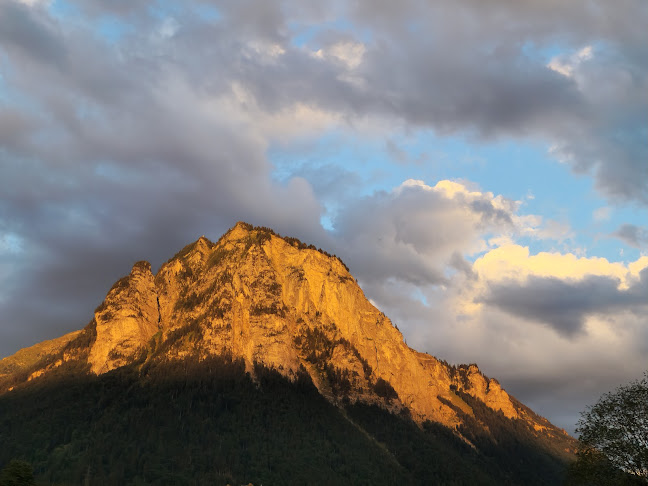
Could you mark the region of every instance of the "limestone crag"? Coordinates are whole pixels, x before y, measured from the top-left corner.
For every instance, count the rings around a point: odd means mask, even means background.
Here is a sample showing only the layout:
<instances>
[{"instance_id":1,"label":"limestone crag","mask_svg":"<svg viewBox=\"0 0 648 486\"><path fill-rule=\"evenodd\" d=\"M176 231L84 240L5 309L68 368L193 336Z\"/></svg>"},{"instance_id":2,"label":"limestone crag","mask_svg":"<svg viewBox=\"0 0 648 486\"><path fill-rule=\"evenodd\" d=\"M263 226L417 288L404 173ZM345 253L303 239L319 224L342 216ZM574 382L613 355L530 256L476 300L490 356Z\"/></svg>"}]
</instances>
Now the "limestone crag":
<instances>
[{"instance_id":1,"label":"limestone crag","mask_svg":"<svg viewBox=\"0 0 648 486\"><path fill-rule=\"evenodd\" d=\"M394 411L406 409L415 421L433 420L449 426L460 425L460 412L472 415L472 408L460 396L466 392L507 417L525 419L537 430L552 426L545 420L529 413L494 380L487 379L475 365L454 367L427 354L417 352L408 347L399 331L386 316L370 303L344 264L337 258L295 239L280 237L267 228L257 228L239 222L215 243L203 237L184 248L161 267L154 277L147 262L136 262L130 274L117 282L97 309L93 320L82 335L89 342L87 352L74 351L57 360L50 360L49 369L68 359L86 360L92 373L101 374L128 363L180 359L192 356L200 359L210 355L228 353L245 361L247 370L253 373L255 361L274 368L289 378L307 372L320 392L334 403L345 400L375 403Z\"/></svg>"},{"instance_id":2,"label":"limestone crag","mask_svg":"<svg viewBox=\"0 0 648 486\"><path fill-rule=\"evenodd\" d=\"M494 410L501 411L508 418L519 418L520 414L506 391L501 386L497 380L486 378L475 364L470 365L462 365L455 369L453 373L453 386L464 391L474 397L479 399Z\"/></svg>"},{"instance_id":3,"label":"limestone crag","mask_svg":"<svg viewBox=\"0 0 648 486\"><path fill-rule=\"evenodd\" d=\"M449 387L451 380L446 369L430 355L425 360L437 362L438 366L424 366L419 356L406 346L402 336L385 315L371 305L351 275L341 262L314 249L300 248L299 243L285 240L266 231L253 229L244 224L238 224L215 245L203 238L186 248L176 257L162 266L156 277L158 287L162 328L166 338L188 323L193 323L200 338L194 333L186 335L170 351L181 357L192 351L204 355L226 351L244 359L250 370L255 361L271 366L291 377L305 368L322 393L328 396L343 396L368 401L381 401L395 408L406 406L417 419L433 418L447 424L457 423L456 412L439 400L439 395L454 402L460 400Z\"/></svg>"},{"instance_id":4,"label":"limestone crag","mask_svg":"<svg viewBox=\"0 0 648 486\"><path fill-rule=\"evenodd\" d=\"M158 306L157 293L149 262L137 262L129 275L119 280L110 290L104 302L95 312L96 330L96 338L90 350L88 361L91 366L91 371L97 374L106 372L133 361L160 327L160 317Z\"/></svg>"}]
</instances>

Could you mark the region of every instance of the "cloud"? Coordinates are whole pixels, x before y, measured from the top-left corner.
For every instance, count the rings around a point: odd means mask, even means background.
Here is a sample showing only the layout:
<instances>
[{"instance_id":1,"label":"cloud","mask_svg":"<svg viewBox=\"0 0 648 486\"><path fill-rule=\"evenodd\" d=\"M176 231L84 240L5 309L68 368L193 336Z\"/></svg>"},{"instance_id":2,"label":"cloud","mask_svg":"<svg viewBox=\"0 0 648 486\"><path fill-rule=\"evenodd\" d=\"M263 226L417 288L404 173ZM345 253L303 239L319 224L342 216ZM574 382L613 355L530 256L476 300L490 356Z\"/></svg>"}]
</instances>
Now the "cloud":
<instances>
[{"instance_id":1,"label":"cloud","mask_svg":"<svg viewBox=\"0 0 648 486\"><path fill-rule=\"evenodd\" d=\"M499 196L470 189L461 183L445 180L432 187L419 180L407 180L390 192L380 192L351 202L339 212L333 222L338 254L353 264L352 269L362 280L367 282L392 278L418 285L432 285L443 284L447 279L445 272L450 261L455 268L462 267L457 255L473 255L488 248L488 244L484 237L490 233L511 234L524 230L528 222L516 214L518 203Z\"/></svg>"},{"instance_id":2,"label":"cloud","mask_svg":"<svg viewBox=\"0 0 648 486\"><path fill-rule=\"evenodd\" d=\"M547 67L569 78L573 77L575 68L583 62L592 59L593 55L593 51L592 46L587 46L569 56L560 55L553 58L547 65Z\"/></svg>"},{"instance_id":3,"label":"cloud","mask_svg":"<svg viewBox=\"0 0 648 486\"><path fill-rule=\"evenodd\" d=\"M643 30L648 14L640 1L626 1L622 10L605 2L572 2L568 4L529 2L513 6L508 2L490 1L487 8L475 2L459 7L453 2L425 2L412 0L401 4L395 9L383 2L356 2L348 11L342 8L337 14L341 18L349 17L363 37L362 60L354 64L353 83L344 75L348 66L333 56L319 55L320 62L309 66L320 75L308 81L309 90L294 90L288 82L282 85L303 101L333 108L350 117L378 116L402 121L412 128L433 129L440 134L455 134L489 140L506 137L541 140L551 147L550 154L569 165L576 173L594 175L599 190L612 201L635 201L648 204L648 166L642 162L648 158L645 136L648 123L643 115L648 107L646 59L648 55ZM313 52L332 52L339 41L329 34ZM285 64L275 74L274 86L281 86L292 66ZM560 53L547 60L545 52L558 49ZM280 90L273 93L257 91L273 97L285 96Z\"/></svg>"},{"instance_id":4,"label":"cloud","mask_svg":"<svg viewBox=\"0 0 648 486\"><path fill-rule=\"evenodd\" d=\"M66 48L63 42L50 19L45 15L41 9L35 7L41 2L21 2L4 1L0 10L0 43L9 53L18 52L30 60L54 65L66 63Z\"/></svg>"},{"instance_id":5,"label":"cloud","mask_svg":"<svg viewBox=\"0 0 648 486\"><path fill-rule=\"evenodd\" d=\"M477 362L483 372L500 380L509 392L555 423L573 433L576 420L586 405L594 403L600 395L627 380L629 376L640 376L645 367L645 357L648 350L648 303L645 298L648 293L648 261L644 258L627 266L625 270L629 287L624 289L616 277L586 275L575 279L527 275L523 280L514 282L504 277L488 281L473 265L473 272L477 278L458 273L442 287L405 287L387 279L383 284L372 282L366 292L401 329L410 345L453 363ZM421 301L420 290L426 300Z\"/></svg>"},{"instance_id":6,"label":"cloud","mask_svg":"<svg viewBox=\"0 0 648 486\"><path fill-rule=\"evenodd\" d=\"M359 67L363 61L363 58L366 51L366 48L364 44L357 42L346 41L342 42L338 42L324 49L320 49L313 53L313 56L320 59L332 59L343 63L347 69L352 70Z\"/></svg>"},{"instance_id":7,"label":"cloud","mask_svg":"<svg viewBox=\"0 0 648 486\"><path fill-rule=\"evenodd\" d=\"M592 215L593 220L597 222L600 222L609 220L611 216L612 210L609 206L604 206L595 210Z\"/></svg>"},{"instance_id":8,"label":"cloud","mask_svg":"<svg viewBox=\"0 0 648 486\"><path fill-rule=\"evenodd\" d=\"M542 252L532 255L527 247L510 244L490 250L474 262L473 270L478 276L479 283L471 287L471 293L465 298L464 307L471 312L479 311L482 304L492 305L513 315L533 321L544 323L565 336L571 337L585 330L586 318L591 315L616 313L621 309L632 312L648 304L642 296L643 289L647 286L648 257L643 257L627 265L595 257L578 257L572 253Z\"/></svg>"},{"instance_id":9,"label":"cloud","mask_svg":"<svg viewBox=\"0 0 648 486\"><path fill-rule=\"evenodd\" d=\"M646 248L648 245L648 230L645 228L639 227L635 225L626 223L620 226L612 235L629 245L636 248Z\"/></svg>"},{"instance_id":10,"label":"cloud","mask_svg":"<svg viewBox=\"0 0 648 486\"><path fill-rule=\"evenodd\" d=\"M246 96L235 105L271 125L277 116L284 131L298 128L301 124L284 122L294 112L307 119L324 118L329 125L343 126L372 116L414 128L485 139L515 137L545 141L555 157L570 165L578 173L593 174L601 191L613 200L632 200L647 203L648 166L645 140L648 70L644 68L648 52L642 32L648 16L640 1L626 1L622 9L603 1L540 6L537 1L513 6L508 2L492 1L487 8L475 2L460 8L453 2L429 3L411 0L395 9L384 3L360 1L349 7L338 3L326 12L314 7L290 8L278 2L265 2L263 8L234 4L220 5L215 19L201 14L200 6L190 1L163 22L173 34L173 42L152 41L152 33L161 32L160 20L148 10L146 2L117 3L109 8L97 2L79 2L76 6L84 17L78 30L46 15L47 10L30 8L5 0L5 46L17 60L26 54L45 65L66 66L68 80L52 79L62 87L93 90L92 97L132 93L128 82L151 82L172 65L194 88L224 99L235 89ZM132 29L116 41L120 59L106 62L77 47L99 42L89 23L108 15ZM325 30L296 45L295 38L320 22L331 22ZM560 39L560 52L547 62L543 53ZM43 80L42 65L38 73L25 73Z\"/></svg>"},{"instance_id":11,"label":"cloud","mask_svg":"<svg viewBox=\"0 0 648 486\"><path fill-rule=\"evenodd\" d=\"M567 281L552 277L529 276L522 287L518 282L507 282L492 284L481 302L493 305L506 312L525 319L538 321L548 325L562 335L570 337L585 331L586 318L593 314L610 314L625 310L637 313L646 311L648 307L645 296L648 295L648 269L645 269L640 282L626 290L618 290L619 281L608 277L590 276L578 281Z\"/></svg>"},{"instance_id":12,"label":"cloud","mask_svg":"<svg viewBox=\"0 0 648 486\"><path fill-rule=\"evenodd\" d=\"M600 257L579 257L570 253L564 254L556 252L540 252L534 255L530 253L529 248L514 244L493 249L475 261L474 268L484 278L491 280L514 279L522 283L530 274L542 277L557 277L563 279L581 279L590 275L616 278L625 283L627 278L637 274L635 270L628 275L629 268L620 263L612 262Z\"/></svg>"}]
</instances>

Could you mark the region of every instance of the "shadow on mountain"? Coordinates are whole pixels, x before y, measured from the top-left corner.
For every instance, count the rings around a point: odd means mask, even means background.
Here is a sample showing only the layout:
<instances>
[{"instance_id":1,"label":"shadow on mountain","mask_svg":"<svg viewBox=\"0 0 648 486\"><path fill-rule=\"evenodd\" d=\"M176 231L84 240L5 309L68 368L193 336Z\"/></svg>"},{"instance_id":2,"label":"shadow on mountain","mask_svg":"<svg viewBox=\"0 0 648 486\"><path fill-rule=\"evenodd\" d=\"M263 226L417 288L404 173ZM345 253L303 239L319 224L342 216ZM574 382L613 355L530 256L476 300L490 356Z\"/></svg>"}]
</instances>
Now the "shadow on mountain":
<instances>
[{"instance_id":1,"label":"shadow on mountain","mask_svg":"<svg viewBox=\"0 0 648 486\"><path fill-rule=\"evenodd\" d=\"M473 403L478 412L475 419L488 424L494 438L479 437L480 426L465 425L462 434L470 439L474 447L445 427L428 422L419 427L405 415L396 416L376 406L360 405L334 406L318 393L306 371L292 381L261 365L256 365L253 376L245 371L244 361L218 355L201 361L192 358L145 365L133 364L96 377L64 364L61 369L0 396L0 466L15 457L32 462L37 480L44 484L141 485L296 484L381 484L444 485L559 484L564 464L523 433L511 436L515 422ZM498 443L498 429L507 440Z\"/></svg>"}]
</instances>

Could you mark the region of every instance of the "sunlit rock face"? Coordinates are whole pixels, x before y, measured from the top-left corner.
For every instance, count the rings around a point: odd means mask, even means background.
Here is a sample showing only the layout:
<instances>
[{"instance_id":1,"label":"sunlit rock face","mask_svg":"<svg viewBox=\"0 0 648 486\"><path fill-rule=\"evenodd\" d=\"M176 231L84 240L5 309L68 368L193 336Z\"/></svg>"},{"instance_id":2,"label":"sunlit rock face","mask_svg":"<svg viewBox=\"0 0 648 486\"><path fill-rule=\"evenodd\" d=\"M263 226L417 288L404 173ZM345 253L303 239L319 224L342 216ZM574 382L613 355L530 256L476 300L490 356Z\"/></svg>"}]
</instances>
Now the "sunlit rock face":
<instances>
[{"instance_id":1,"label":"sunlit rock face","mask_svg":"<svg viewBox=\"0 0 648 486\"><path fill-rule=\"evenodd\" d=\"M290 379L307 372L322 395L334 403L345 401L374 403L396 412L406 412L416 421L432 420L452 427L461 424L461 412L472 415L472 408L460 396L467 393L507 417L525 419L537 430L556 429L508 395L495 380L486 378L475 365L454 367L427 354L417 352L406 345L400 332L387 317L370 303L346 267L338 258L291 238L282 238L267 228L257 228L239 222L215 243L203 237L183 249L161 267L154 277L147 262L136 262L130 274L116 283L96 311L94 319L63 357L50 363L47 369L37 370L40 374L68 359L86 360L92 373L101 374L126 364L190 358L201 359L211 355L225 353L244 360L247 370L253 375L255 362L274 368Z\"/></svg>"},{"instance_id":2,"label":"sunlit rock face","mask_svg":"<svg viewBox=\"0 0 648 486\"><path fill-rule=\"evenodd\" d=\"M96 339L92 345L88 359L91 366L91 371L97 374L106 372L129 363L135 359L151 338L159 329L159 314L157 300L157 293L150 264L146 262L136 262L129 275L121 279L112 287L102 305L95 311Z\"/></svg>"},{"instance_id":3,"label":"sunlit rock face","mask_svg":"<svg viewBox=\"0 0 648 486\"><path fill-rule=\"evenodd\" d=\"M459 366L453 374L453 382L454 386L477 398L494 410L501 411L508 418L520 418L520 414L508 394L495 379L490 379L484 376L475 364Z\"/></svg>"},{"instance_id":4,"label":"sunlit rock face","mask_svg":"<svg viewBox=\"0 0 648 486\"><path fill-rule=\"evenodd\" d=\"M81 331L74 331L55 339L41 342L27 348L22 349L13 355L0 360L0 378L31 368L35 365L42 359L60 352L68 343L76 338Z\"/></svg>"},{"instance_id":5,"label":"sunlit rock face","mask_svg":"<svg viewBox=\"0 0 648 486\"><path fill-rule=\"evenodd\" d=\"M111 333L106 330L111 324L97 313L97 342L94 346L103 352L92 354L94 372L104 372L120 362L108 358L114 349L121 355L133 355L135 344L152 338L161 329L160 342L167 343L166 358L180 358L192 354L202 356L227 352L244 359L251 372L254 362L261 362L290 377L304 371L308 372L319 391L333 401L343 398L380 403L395 410L407 407L415 419L432 418L447 424L457 423L456 412L439 400L439 396L452 401L460 400L450 388L451 379L447 368L432 357L414 352L405 345L402 336L385 315L372 306L340 260L294 240L281 238L266 229L256 229L240 222L215 244L202 237L162 266L155 278L155 290L159 305L159 324L155 312L134 312L154 300L150 280L143 278L128 287L134 301L130 307L124 303L118 304L124 311L120 314L113 313L116 331ZM127 329L127 347L115 339ZM109 340L100 344L103 335Z\"/></svg>"}]
</instances>

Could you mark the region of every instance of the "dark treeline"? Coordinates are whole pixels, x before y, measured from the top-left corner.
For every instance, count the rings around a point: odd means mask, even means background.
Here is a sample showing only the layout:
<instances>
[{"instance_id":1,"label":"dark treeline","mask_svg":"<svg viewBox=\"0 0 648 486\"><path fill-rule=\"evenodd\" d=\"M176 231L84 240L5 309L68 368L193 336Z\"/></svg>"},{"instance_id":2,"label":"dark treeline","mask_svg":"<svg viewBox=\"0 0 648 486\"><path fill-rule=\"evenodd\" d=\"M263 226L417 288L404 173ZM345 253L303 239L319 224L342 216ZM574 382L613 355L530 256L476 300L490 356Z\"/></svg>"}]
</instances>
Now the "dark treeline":
<instances>
[{"instance_id":1,"label":"dark treeline","mask_svg":"<svg viewBox=\"0 0 648 486\"><path fill-rule=\"evenodd\" d=\"M309 484L429 485L559 484L564 465L533 441L531 435L516 432L514 423L473 402L477 419L494 431L496 442L478 434L479 427L468 424L463 432L477 445L476 449L457 437L450 429L434 424L415 425L406 415L395 416L375 406L349 405L342 410L330 404L317 391L306 373L289 382L277 372L257 364L253 380L241 362L223 356L200 361L193 359L160 363L142 368L127 366L99 376L61 371L0 396L0 469L14 458L31 463L38 484L75 485L141 485ZM504 438L510 433L518 434L520 439Z\"/></svg>"}]
</instances>

